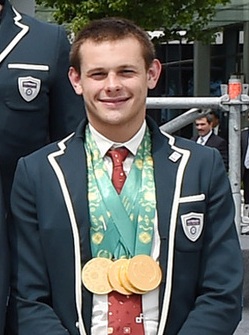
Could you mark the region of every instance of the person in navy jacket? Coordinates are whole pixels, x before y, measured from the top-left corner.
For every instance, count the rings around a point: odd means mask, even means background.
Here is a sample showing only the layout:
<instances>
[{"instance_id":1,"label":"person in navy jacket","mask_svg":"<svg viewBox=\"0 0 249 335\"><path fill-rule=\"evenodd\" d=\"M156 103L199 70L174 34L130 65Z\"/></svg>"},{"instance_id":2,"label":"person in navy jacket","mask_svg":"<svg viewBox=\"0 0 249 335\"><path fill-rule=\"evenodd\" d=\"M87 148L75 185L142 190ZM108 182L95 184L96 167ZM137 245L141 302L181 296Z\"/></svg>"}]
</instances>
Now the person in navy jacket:
<instances>
[{"instance_id":1,"label":"person in navy jacket","mask_svg":"<svg viewBox=\"0 0 249 335\"><path fill-rule=\"evenodd\" d=\"M90 22L79 34L72 45L71 56L70 80L77 94L84 96L87 118L82 121L74 134L47 146L19 160L15 175L11 198L10 240L11 248L11 291L8 309L7 325L9 334L28 335L98 335L134 333L130 327L131 319L127 316L116 321L128 324L118 332L107 321L110 313L107 295L118 288L106 279L113 276L108 267L94 267L90 282L101 278L97 288L90 289L86 282L85 272L91 262L104 260L112 263L129 258L132 263L138 254L160 266L162 277L157 276L158 283L145 293L136 286L137 293L142 293L142 312L135 317L136 322L143 325L144 332L135 335L232 335L241 319L243 268L242 257L234 220L235 211L229 181L219 152L213 148L201 146L192 141L162 133L156 123L146 115L146 99L148 91L156 86L161 70L161 63L155 57L154 47L145 32L128 20L116 18L106 18ZM128 149L129 153L123 164L126 181L119 195L111 182L112 163L107 150L121 146ZM117 280L123 288L131 279L127 272L121 281L120 271ZM128 291L132 293L135 287L130 284Z\"/></svg>"},{"instance_id":2,"label":"person in navy jacket","mask_svg":"<svg viewBox=\"0 0 249 335\"><path fill-rule=\"evenodd\" d=\"M3 188L6 204L8 208L10 191L14 172L18 158L26 155L52 141L62 138L75 130L84 113L82 98L78 97L73 90L68 79L69 59L70 44L65 31L61 26L40 22L34 18L19 12L12 6L8 0L0 0L1 9L0 14L0 134L0 167L2 174Z\"/></svg>"}]
</instances>

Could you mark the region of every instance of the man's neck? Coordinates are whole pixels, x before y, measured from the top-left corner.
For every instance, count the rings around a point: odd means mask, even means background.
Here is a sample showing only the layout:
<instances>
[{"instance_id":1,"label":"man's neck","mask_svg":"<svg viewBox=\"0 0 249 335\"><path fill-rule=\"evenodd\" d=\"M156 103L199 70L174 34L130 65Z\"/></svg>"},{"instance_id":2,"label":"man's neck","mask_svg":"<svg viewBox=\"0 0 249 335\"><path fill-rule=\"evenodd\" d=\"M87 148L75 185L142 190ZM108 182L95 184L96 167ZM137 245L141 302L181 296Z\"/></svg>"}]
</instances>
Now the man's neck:
<instances>
[{"instance_id":1,"label":"man's neck","mask_svg":"<svg viewBox=\"0 0 249 335\"><path fill-rule=\"evenodd\" d=\"M202 136L206 141L209 137L210 137L212 133L212 129L210 129L210 130L206 135Z\"/></svg>"},{"instance_id":2,"label":"man's neck","mask_svg":"<svg viewBox=\"0 0 249 335\"><path fill-rule=\"evenodd\" d=\"M0 4L0 14L2 11L3 7L4 6Z\"/></svg>"}]
</instances>

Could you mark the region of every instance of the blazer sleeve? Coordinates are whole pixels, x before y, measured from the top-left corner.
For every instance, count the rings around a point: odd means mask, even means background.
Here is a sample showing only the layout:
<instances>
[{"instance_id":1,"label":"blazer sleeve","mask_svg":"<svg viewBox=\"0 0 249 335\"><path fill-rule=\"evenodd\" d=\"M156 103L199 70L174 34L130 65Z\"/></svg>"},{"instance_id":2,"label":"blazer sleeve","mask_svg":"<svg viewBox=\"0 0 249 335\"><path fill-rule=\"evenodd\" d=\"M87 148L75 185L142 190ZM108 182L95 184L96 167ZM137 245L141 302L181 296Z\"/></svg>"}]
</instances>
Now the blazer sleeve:
<instances>
[{"instance_id":1,"label":"blazer sleeve","mask_svg":"<svg viewBox=\"0 0 249 335\"><path fill-rule=\"evenodd\" d=\"M36 334L63 335L68 334L52 307L52 298L50 292L50 286L41 243L39 235L38 219L36 212L36 207L34 202L35 196L32 186L31 178L27 172L26 166L22 158L17 167L16 176L13 184L11 217L8 224L10 231L9 235L10 241L11 263L11 289L7 315L7 334L30 335Z\"/></svg>"},{"instance_id":2,"label":"blazer sleeve","mask_svg":"<svg viewBox=\"0 0 249 335\"><path fill-rule=\"evenodd\" d=\"M179 332L178 335L208 335L212 334L221 335L229 335L233 334L241 318L242 304L243 261L240 247L234 220L234 206L229 182L223 167L220 156L214 150L214 162L209 181L209 190L206 201L206 215L203 246L202 251L200 270L198 277L198 285L195 303L186 320Z\"/></svg>"},{"instance_id":3,"label":"blazer sleeve","mask_svg":"<svg viewBox=\"0 0 249 335\"><path fill-rule=\"evenodd\" d=\"M82 97L76 94L70 82L68 77L70 44L65 31L63 27L58 26L58 32L57 45L53 46L56 50L55 54L54 65L51 69L52 72L49 96L50 106L49 138L50 142L63 138L75 130L79 123L85 116L85 111L83 99Z\"/></svg>"},{"instance_id":4,"label":"blazer sleeve","mask_svg":"<svg viewBox=\"0 0 249 335\"><path fill-rule=\"evenodd\" d=\"M9 253L7 240L7 236L5 216L5 212L3 200L3 197L1 189L1 180L0 182L0 335L4 334L5 315L6 309L7 300L9 285Z\"/></svg>"}]
</instances>

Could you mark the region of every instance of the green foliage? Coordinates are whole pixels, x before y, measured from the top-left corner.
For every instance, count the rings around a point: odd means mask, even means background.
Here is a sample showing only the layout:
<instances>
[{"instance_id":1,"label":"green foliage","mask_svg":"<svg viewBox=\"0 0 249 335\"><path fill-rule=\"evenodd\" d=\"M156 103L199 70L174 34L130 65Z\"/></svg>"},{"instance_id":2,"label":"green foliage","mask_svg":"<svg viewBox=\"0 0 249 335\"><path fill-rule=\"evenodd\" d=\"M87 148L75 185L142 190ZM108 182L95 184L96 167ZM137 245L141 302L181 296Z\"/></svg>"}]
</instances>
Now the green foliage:
<instances>
[{"instance_id":1,"label":"green foliage","mask_svg":"<svg viewBox=\"0 0 249 335\"><path fill-rule=\"evenodd\" d=\"M207 40L213 35L214 31L207 30L207 26L215 13L216 5L226 5L230 0L59 0L55 1L51 0L36 0L36 3L44 6L53 8L55 11L54 18L59 23L68 23L69 28L73 31L76 32L90 20L111 16L118 16L128 18L132 20L142 27L147 30L155 30L159 29L164 31L165 35L162 40L180 39L179 31L185 30L187 35L183 36L189 40Z\"/></svg>"}]
</instances>

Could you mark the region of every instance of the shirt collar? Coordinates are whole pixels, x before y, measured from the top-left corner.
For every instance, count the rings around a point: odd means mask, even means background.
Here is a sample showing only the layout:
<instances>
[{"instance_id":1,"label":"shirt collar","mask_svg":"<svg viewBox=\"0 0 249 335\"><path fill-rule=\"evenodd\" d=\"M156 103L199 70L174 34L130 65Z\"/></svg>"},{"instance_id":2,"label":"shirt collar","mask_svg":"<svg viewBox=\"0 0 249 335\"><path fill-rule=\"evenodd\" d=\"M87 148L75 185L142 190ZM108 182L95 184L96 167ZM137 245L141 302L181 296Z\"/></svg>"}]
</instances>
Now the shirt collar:
<instances>
[{"instance_id":1,"label":"shirt collar","mask_svg":"<svg viewBox=\"0 0 249 335\"><path fill-rule=\"evenodd\" d=\"M203 137L204 141L206 142L212 134L212 130L209 130L211 131L204 136Z\"/></svg>"},{"instance_id":2,"label":"shirt collar","mask_svg":"<svg viewBox=\"0 0 249 335\"><path fill-rule=\"evenodd\" d=\"M107 151L113 147L117 148L118 147L124 146L135 156L137 152L139 146L144 136L146 128L146 124L145 119L141 127L137 133L128 141L123 143L114 142L105 137L101 134L90 124L89 123L89 128L92 135L100 151L101 156L103 157L106 155Z\"/></svg>"}]
</instances>

